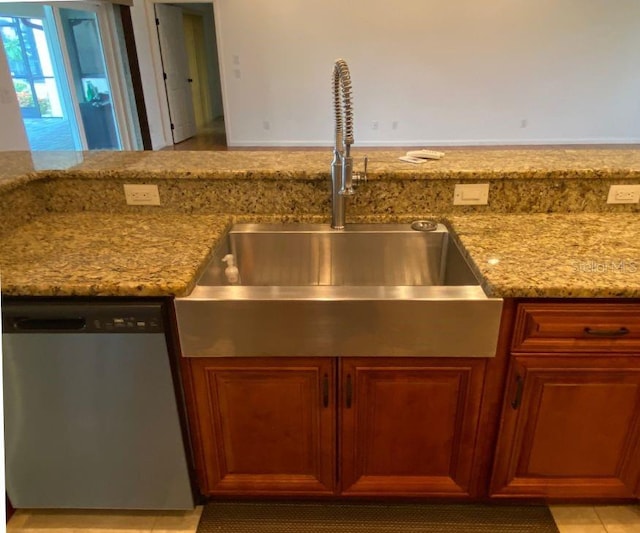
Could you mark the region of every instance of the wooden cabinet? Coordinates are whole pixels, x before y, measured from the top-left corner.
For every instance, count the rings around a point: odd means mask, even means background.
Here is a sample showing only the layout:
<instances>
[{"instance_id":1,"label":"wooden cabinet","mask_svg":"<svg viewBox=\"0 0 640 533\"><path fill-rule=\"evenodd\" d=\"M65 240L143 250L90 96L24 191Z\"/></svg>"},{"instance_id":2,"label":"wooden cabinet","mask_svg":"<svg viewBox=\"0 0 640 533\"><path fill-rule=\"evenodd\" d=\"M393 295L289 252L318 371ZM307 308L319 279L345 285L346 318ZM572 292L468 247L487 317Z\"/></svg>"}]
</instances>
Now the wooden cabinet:
<instances>
[{"instance_id":1,"label":"wooden cabinet","mask_svg":"<svg viewBox=\"0 0 640 533\"><path fill-rule=\"evenodd\" d=\"M516 313L516 320L512 343L512 352L516 354L534 353L562 353L581 354L624 353L640 355L640 303L614 303L590 301L561 303L557 302L527 302L519 304Z\"/></svg>"},{"instance_id":2,"label":"wooden cabinet","mask_svg":"<svg viewBox=\"0 0 640 533\"><path fill-rule=\"evenodd\" d=\"M512 355L491 484L491 495L497 497L600 498L631 498L636 494L640 476L640 343L638 306L621 304L546 304L528 303L518 308L512 346Z\"/></svg>"},{"instance_id":3,"label":"wooden cabinet","mask_svg":"<svg viewBox=\"0 0 640 533\"><path fill-rule=\"evenodd\" d=\"M411 359L347 358L341 361L340 415L341 421L341 488L344 495L372 496L393 495L418 496L469 496L473 455L483 383L485 359L461 359L419 358Z\"/></svg>"},{"instance_id":4,"label":"wooden cabinet","mask_svg":"<svg viewBox=\"0 0 640 533\"><path fill-rule=\"evenodd\" d=\"M273 494L374 496L389 495L468 496L485 366L485 359L383 358L354 358L339 360L328 358L223 358L217 359L193 358L183 360L189 380L188 389L194 446L200 487L205 494L248 495ZM339 384L335 373L339 366Z\"/></svg>"},{"instance_id":5,"label":"wooden cabinet","mask_svg":"<svg viewBox=\"0 0 640 533\"><path fill-rule=\"evenodd\" d=\"M204 494L235 494L258 495L265 494L312 495L333 494L335 489L335 361L329 358L278 358L260 359L192 358L184 359L186 372L191 376L186 393L192 398L189 406L195 455L200 488Z\"/></svg>"},{"instance_id":6,"label":"wooden cabinet","mask_svg":"<svg viewBox=\"0 0 640 533\"><path fill-rule=\"evenodd\" d=\"M206 495L252 496L277 495L367 497L524 498L575 499L627 499L640 495L640 305L635 302L505 301L502 328L496 358L232 358L182 358L196 468L201 491Z\"/></svg>"}]
</instances>

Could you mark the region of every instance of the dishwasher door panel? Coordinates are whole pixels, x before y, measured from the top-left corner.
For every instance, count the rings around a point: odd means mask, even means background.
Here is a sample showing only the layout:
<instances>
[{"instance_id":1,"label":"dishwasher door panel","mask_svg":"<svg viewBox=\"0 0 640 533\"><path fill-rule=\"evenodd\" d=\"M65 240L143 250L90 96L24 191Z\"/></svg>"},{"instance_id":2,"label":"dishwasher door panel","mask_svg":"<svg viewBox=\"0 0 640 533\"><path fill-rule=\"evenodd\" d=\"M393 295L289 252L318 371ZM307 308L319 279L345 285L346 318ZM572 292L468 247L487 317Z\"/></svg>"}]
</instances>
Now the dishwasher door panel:
<instances>
[{"instance_id":1,"label":"dishwasher door panel","mask_svg":"<svg viewBox=\"0 0 640 533\"><path fill-rule=\"evenodd\" d=\"M3 334L6 464L7 489L13 505L20 508L192 509L193 500L165 338L163 333L54 333L8 334Z\"/></svg>"}]
</instances>

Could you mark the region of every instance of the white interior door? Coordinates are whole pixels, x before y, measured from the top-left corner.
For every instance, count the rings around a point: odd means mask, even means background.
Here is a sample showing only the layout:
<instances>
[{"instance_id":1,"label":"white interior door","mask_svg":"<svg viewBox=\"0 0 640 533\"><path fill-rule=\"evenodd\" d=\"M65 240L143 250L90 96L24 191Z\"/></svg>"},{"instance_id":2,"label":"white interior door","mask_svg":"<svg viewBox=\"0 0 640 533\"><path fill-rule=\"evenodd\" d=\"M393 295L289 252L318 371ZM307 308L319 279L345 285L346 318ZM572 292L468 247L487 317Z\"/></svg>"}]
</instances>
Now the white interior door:
<instances>
[{"instance_id":1,"label":"white interior door","mask_svg":"<svg viewBox=\"0 0 640 533\"><path fill-rule=\"evenodd\" d=\"M164 4L156 4L155 9L165 82L165 86L172 128L173 142L178 143L196 134L195 117L191 92L188 56L185 43L182 8Z\"/></svg>"}]
</instances>

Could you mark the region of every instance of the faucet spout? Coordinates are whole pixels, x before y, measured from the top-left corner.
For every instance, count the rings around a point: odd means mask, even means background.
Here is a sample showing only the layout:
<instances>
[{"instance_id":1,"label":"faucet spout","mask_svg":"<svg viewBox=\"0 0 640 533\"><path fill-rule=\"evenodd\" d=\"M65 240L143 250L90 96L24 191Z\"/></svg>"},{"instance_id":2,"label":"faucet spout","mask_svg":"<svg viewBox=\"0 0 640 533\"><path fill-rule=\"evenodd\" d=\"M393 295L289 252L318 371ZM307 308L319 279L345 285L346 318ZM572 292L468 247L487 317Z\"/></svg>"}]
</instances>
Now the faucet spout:
<instances>
[{"instance_id":1,"label":"faucet spout","mask_svg":"<svg viewBox=\"0 0 640 533\"><path fill-rule=\"evenodd\" d=\"M333 88L335 119L335 142L331 167L332 181L332 220L331 224L334 229L343 229L345 224L346 196L354 195L353 182L353 162L350 152L350 148L354 141L353 134L353 115L351 78L348 66L345 60L339 59L334 63L333 76Z\"/></svg>"}]
</instances>

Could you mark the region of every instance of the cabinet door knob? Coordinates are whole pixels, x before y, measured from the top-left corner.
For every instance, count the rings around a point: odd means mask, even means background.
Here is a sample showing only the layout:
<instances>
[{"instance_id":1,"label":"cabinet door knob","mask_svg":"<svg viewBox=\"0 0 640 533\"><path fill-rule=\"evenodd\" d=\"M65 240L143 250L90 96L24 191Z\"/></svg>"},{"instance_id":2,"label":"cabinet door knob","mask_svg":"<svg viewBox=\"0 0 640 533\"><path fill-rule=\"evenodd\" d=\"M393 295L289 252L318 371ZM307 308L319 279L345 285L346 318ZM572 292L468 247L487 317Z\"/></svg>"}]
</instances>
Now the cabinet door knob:
<instances>
[{"instance_id":1,"label":"cabinet door knob","mask_svg":"<svg viewBox=\"0 0 640 533\"><path fill-rule=\"evenodd\" d=\"M351 408L352 405L353 393L352 379L350 374L348 374L346 378L346 408Z\"/></svg>"},{"instance_id":2,"label":"cabinet door knob","mask_svg":"<svg viewBox=\"0 0 640 533\"><path fill-rule=\"evenodd\" d=\"M618 337L626 335L631 331L626 327L622 326L622 327L613 330L601 329L595 329L588 327L584 327L584 332L589 335L600 337Z\"/></svg>"},{"instance_id":3,"label":"cabinet door knob","mask_svg":"<svg viewBox=\"0 0 640 533\"><path fill-rule=\"evenodd\" d=\"M518 409L521 403L522 399L524 379L520 375L516 375L516 389L515 396L511 403L511 405L514 410Z\"/></svg>"}]
</instances>

